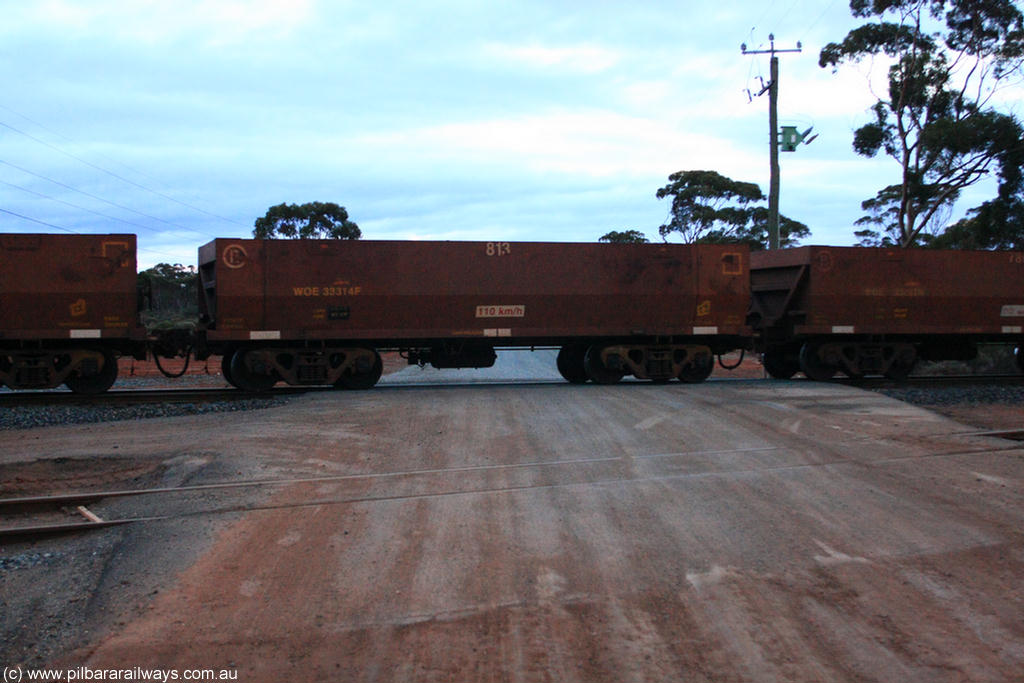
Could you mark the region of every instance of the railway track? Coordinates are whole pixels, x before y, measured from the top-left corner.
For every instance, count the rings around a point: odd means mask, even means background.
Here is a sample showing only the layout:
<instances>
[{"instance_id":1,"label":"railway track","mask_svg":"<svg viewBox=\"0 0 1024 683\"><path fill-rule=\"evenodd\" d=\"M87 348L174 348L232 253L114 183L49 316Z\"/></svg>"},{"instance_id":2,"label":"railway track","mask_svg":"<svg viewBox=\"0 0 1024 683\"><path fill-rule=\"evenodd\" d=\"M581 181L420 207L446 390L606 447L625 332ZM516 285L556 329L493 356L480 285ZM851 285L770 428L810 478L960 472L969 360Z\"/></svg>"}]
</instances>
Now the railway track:
<instances>
[{"instance_id":1,"label":"railway track","mask_svg":"<svg viewBox=\"0 0 1024 683\"><path fill-rule=\"evenodd\" d=\"M279 387L269 392L259 393L244 392L233 388L144 389L125 389L113 390L97 395L85 395L59 390L37 391L8 391L0 392L0 406L18 406L58 404L65 405L118 405L148 403L186 403L241 400L302 394L317 391L328 391L331 387Z\"/></svg>"},{"instance_id":2,"label":"railway track","mask_svg":"<svg viewBox=\"0 0 1024 683\"><path fill-rule=\"evenodd\" d=\"M1001 448L958 449L914 455L896 456L866 463L857 459L838 459L825 462L694 472L652 476L609 476L605 468L625 461L617 457L599 457L550 462L533 462L369 473L222 482L181 486L48 494L0 499L0 541L36 540L48 536L197 516L375 502L463 495L500 494L533 489L552 489L583 486L599 486L686 478L732 476L737 474L839 466L854 464L862 466L898 461L965 456L1003 451L1019 452L1022 446L1013 443ZM255 489L303 484L322 484L433 477L442 475L449 485L440 490L399 494L387 493L305 498L293 501L220 503L205 509L167 510L116 518L103 518L87 507L100 501L138 497L213 493L235 489ZM460 486L457 476L496 470L585 468L595 467L594 476L535 484L497 486ZM702 452L662 453L633 456L637 460L775 451L776 446ZM1024 429L962 433L957 435L996 437L1012 442L1024 440Z\"/></svg>"},{"instance_id":3,"label":"railway track","mask_svg":"<svg viewBox=\"0 0 1024 683\"><path fill-rule=\"evenodd\" d=\"M224 387L140 389L121 389L94 396L85 396L65 391L0 391L0 431L80 424L253 410L279 406L298 395L322 392L335 395L338 391L327 386L299 387L280 386L266 392L252 393ZM885 393L892 397L920 405L972 402L1004 403L1017 401L1024 386L1024 377L1018 375L984 376L971 375L954 377L916 377L902 383L880 378L855 380L836 378L832 382ZM503 387L528 391L527 387L564 388L568 386L561 378L472 377L414 378L404 377L399 381L384 381L372 391L391 393L449 390L461 387L478 389ZM710 379L710 383L765 383L765 379L746 377L717 376ZM640 389L653 386L647 381L627 379L622 384ZM805 383L810 381L798 376L792 382Z\"/></svg>"},{"instance_id":4,"label":"railway track","mask_svg":"<svg viewBox=\"0 0 1024 683\"><path fill-rule=\"evenodd\" d=\"M998 385L1013 385L1024 384L1024 375L1016 374L1001 374L997 375L956 375L912 376L905 380L897 381L881 377L872 377L857 379L837 378L831 381L869 388L896 388L953 386L983 384Z\"/></svg>"},{"instance_id":5,"label":"railway track","mask_svg":"<svg viewBox=\"0 0 1024 683\"><path fill-rule=\"evenodd\" d=\"M96 395L83 395L61 390L25 391L0 391L0 405L39 405L56 403L83 405L94 404L173 403L251 399L255 397L287 396L316 392L334 392L334 387L324 386L297 387L291 386L279 386L265 392L247 392L229 387L219 388L119 389ZM1024 375L1017 374L912 376L906 380L896 381L881 377L871 377L855 379L838 376L830 382L873 388L983 384L1009 385L1024 384ZM424 388L484 384L510 385L564 384L562 379L467 379L463 381L437 381L429 380L390 383L385 380L375 389ZM758 378L715 376L707 381L748 381ZM631 383L649 385L649 381L626 381L626 385ZM790 381L811 381L800 375Z\"/></svg>"}]
</instances>

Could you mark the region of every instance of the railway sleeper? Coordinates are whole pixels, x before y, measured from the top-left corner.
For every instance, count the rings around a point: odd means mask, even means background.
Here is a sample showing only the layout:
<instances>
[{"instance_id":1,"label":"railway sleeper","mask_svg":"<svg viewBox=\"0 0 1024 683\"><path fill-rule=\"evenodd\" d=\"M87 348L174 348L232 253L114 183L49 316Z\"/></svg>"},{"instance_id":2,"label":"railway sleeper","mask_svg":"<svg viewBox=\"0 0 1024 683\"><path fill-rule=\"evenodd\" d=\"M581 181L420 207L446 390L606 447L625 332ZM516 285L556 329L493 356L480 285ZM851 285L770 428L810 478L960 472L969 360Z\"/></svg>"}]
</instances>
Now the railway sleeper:
<instances>
[{"instance_id":1,"label":"railway sleeper","mask_svg":"<svg viewBox=\"0 0 1024 683\"><path fill-rule=\"evenodd\" d=\"M49 389L65 384L75 393L90 394L103 393L116 381L118 370L116 357L112 351L91 349L40 349L28 351L0 351L0 384L13 389Z\"/></svg>"},{"instance_id":2,"label":"railway sleeper","mask_svg":"<svg viewBox=\"0 0 1024 683\"><path fill-rule=\"evenodd\" d=\"M638 378L664 382L676 378L686 382L700 382L707 378L713 368L713 354L709 347L696 344L666 345L630 345L622 344L603 347L599 355L602 366L614 372L633 375Z\"/></svg>"}]
</instances>

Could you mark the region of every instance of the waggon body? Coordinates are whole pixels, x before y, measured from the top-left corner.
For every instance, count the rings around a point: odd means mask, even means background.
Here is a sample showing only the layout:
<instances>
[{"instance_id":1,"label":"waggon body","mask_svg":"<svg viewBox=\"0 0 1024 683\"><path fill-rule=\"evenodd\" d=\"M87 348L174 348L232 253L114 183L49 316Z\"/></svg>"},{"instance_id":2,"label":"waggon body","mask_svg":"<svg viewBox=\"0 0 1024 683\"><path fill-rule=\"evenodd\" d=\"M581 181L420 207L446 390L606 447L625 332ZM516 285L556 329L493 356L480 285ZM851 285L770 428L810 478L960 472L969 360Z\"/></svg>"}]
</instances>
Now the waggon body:
<instances>
[{"instance_id":1,"label":"waggon body","mask_svg":"<svg viewBox=\"0 0 1024 683\"><path fill-rule=\"evenodd\" d=\"M366 350L396 349L408 354L411 362L428 362L440 367L484 366L493 362L494 347L558 346L567 349L565 364L581 367L592 347L612 378L618 371L654 379L671 379L699 356L702 369L709 356L741 346L749 333L744 322L749 296L747 247L732 245L634 245L496 242L455 242L219 239L200 248L200 310L206 322L206 347L226 355L249 351L259 358L257 375L272 365L278 376L292 383L304 383L298 373L307 371L310 381L336 381L347 372L338 366ZM304 358L283 351L301 346L309 349Z\"/></svg>"},{"instance_id":2,"label":"waggon body","mask_svg":"<svg viewBox=\"0 0 1024 683\"><path fill-rule=\"evenodd\" d=\"M12 388L47 388L66 383L74 390L89 393L105 390L116 377L116 356L121 353L145 358L145 334L138 323L136 284L136 236L131 234L81 235L0 234L0 382Z\"/></svg>"},{"instance_id":3,"label":"waggon body","mask_svg":"<svg viewBox=\"0 0 1024 683\"><path fill-rule=\"evenodd\" d=\"M927 360L968 359L975 355L978 342L1024 342L1024 252L1006 252L812 246L751 254L751 323L765 352L767 369L774 375L789 376L799 369L821 380L839 370L850 375L885 374L903 377L919 358Z\"/></svg>"}]
</instances>

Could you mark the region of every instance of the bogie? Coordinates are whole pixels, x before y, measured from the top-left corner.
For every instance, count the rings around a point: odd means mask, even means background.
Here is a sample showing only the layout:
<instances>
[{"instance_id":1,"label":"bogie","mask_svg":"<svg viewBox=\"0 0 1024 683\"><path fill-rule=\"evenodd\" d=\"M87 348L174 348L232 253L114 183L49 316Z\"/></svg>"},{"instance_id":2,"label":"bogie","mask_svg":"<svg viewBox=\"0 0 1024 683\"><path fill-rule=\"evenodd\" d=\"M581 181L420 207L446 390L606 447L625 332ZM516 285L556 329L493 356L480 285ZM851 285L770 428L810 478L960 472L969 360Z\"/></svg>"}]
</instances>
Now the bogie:
<instances>
[{"instance_id":1,"label":"bogie","mask_svg":"<svg viewBox=\"0 0 1024 683\"><path fill-rule=\"evenodd\" d=\"M589 347L585 355L584 366L589 379L596 384L614 384L620 382L625 375L625 371L622 367L622 357L614 353L608 353L605 348L596 345Z\"/></svg>"},{"instance_id":2,"label":"bogie","mask_svg":"<svg viewBox=\"0 0 1024 683\"><path fill-rule=\"evenodd\" d=\"M679 379L685 383L700 383L707 379L711 374L714 368L713 357L709 355L700 355L694 357L691 361L684 365L679 374Z\"/></svg>"},{"instance_id":3,"label":"bogie","mask_svg":"<svg viewBox=\"0 0 1024 683\"><path fill-rule=\"evenodd\" d=\"M334 387L352 390L367 390L376 385L382 374L383 366L381 357L377 352L371 349L363 349L364 353L358 354L346 368L334 383Z\"/></svg>"},{"instance_id":4,"label":"bogie","mask_svg":"<svg viewBox=\"0 0 1024 683\"><path fill-rule=\"evenodd\" d=\"M221 360L221 370L223 378L227 383L236 388L240 388L233 378L231 371L231 366L234 354L234 350L228 350L223 353Z\"/></svg>"},{"instance_id":5,"label":"bogie","mask_svg":"<svg viewBox=\"0 0 1024 683\"><path fill-rule=\"evenodd\" d=\"M115 354L108 349L104 349L90 353L88 357L77 363L76 368L65 380L65 385L75 393L86 394L97 394L107 391L116 381L118 373L118 366Z\"/></svg>"},{"instance_id":6,"label":"bogie","mask_svg":"<svg viewBox=\"0 0 1024 683\"><path fill-rule=\"evenodd\" d=\"M559 372L564 379L573 384L583 384L589 380L589 375L585 366L587 347L581 344L567 344L559 350L556 360L556 365Z\"/></svg>"},{"instance_id":7,"label":"bogie","mask_svg":"<svg viewBox=\"0 0 1024 683\"><path fill-rule=\"evenodd\" d=\"M810 379L817 381L827 381L833 377L838 369L834 361L823 356L822 344L815 342L807 342L801 348L799 358L801 371Z\"/></svg>"},{"instance_id":8,"label":"bogie","mask_svg":"<svg viewBox=\"0 0 1024 683\"><path fill-rule=\"evenodd\" d=\"M915 366L918 358L916 348L908 342L875 342L844 339L835 341L826 338L806 341L801 348L799 356L800 368L808 378L818 381L827 381L839 372L852 379L860 379L869 375L882 375L893 380L905 380Z\"/></svg>"},{"instance_id":9,"label":"bogie","mask_svg":"<svg viewBox=\"0 0 1024 683\"><path fill-rule=\"evenodd\" d=\"M342 347L317 350L291 347L254 347L237 349L230 357L230 362L224 361L227 371L224 378L231 384L243 390L256 392L268 390L279 381L296 386L333 385L338 388L353 389L368 389L375 385L382 374L383 366L380 356L374 349L366 347Z\"/></svg>"},{"instance_id":10,"label":"bogie","mask_svg":"<svg viewBox=\"0 0 1024 683\"><path fill-rule=\"evenodd\" d=\"M117 357L114 351L108 348L81 348L77 349L43 349L35 351L22 351L0 352L0 385L5 385L12 389L40 389L53 388L64 384L75 393L86 394L98 394L110 388L116 380L118 373Z\"/></svg>"},{"instance_id":11,"label":"bogie","mask_svg":"<svg viewBox=\"0 0 1024 683\"><path fill-rule=\"evenodd\" d=\"M775 379L780 379L787 380L792 378L796 373L800 371L800 367L798 354L781 347L773 347L765 351L762 360L763 367L769 376Z\"/></svg>"},{"instance_id":12,"label":"bogie","mask_svg":"<svg viewBox=\"0 0 1024 683\"><path fill-rule=\"evenodd\" d=\"M243 391L256 392L262 392L271 389L278 379L267 359L266 351L258 349L238 349L232 356L230 367L231 383Z\"/></svg>"}]
</instances>

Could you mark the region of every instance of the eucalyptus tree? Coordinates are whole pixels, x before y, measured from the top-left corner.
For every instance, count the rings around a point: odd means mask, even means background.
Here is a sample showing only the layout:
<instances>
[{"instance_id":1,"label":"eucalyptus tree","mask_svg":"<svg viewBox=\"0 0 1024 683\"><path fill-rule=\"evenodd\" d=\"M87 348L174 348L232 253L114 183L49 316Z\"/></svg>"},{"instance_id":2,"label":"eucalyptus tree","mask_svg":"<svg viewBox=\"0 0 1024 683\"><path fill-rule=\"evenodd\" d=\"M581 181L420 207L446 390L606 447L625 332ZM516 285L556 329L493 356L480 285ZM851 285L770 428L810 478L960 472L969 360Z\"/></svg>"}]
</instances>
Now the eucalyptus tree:
<instances>
[{"instance_id":1,"label":"eucalyptus tree","mask_svg":"<svg viewBox=\"0 0 1024 683\"><path fill-rule=\"evenodd\" d=\"M360 239L361 232L357 224L349 219L348 211L338 204L326 202L311 202L301 205L284 203L270 207L265 215L257 219L254 224L253 236L258 239L291 238L310 239L317 238L340 239Z\"/></svg>"},{"instance_id":2,"label":"eucalyptus tree","mask_svg":"<svg viewBox=\"0 0 1024 683\"><path fill-rule=\"evenodd\" d=\"M768 245L768 208L757 204L766 200L758 184L733 180L714 171L679 171L669 176L669 183L656 192L657 199L672 198L668 221L659 227L659 234L666 239L677 232L684 243L747 243L754 249L765 249ZM779 216L780 247L792 246L809 234L808 226L783 216Z\"/></svg>"},{"instance_id":3,"label":"eucalyptus tree","mask_svg":"<svg viewBox=\"0 0 1024 683\"><path fill-rule=\"evenodd\" d=\"M870 213L859 222L867 228L857 233L865 244L913 245L941 232L951 207L965 189L994 173L998 179L998 203L1010 202L1021 187L1024 131L1014 114L999 110L1001 95L1008 87L1020 85L1024 58L1024 17L1013 0L850 0L851 14L868 21L850 32L841 43L828 43L819 55L819 66L836 68L843 63L866 61L888 63L886 86L872 109L872 119L854 132L853 149L867 158L883 152L899 164L901 181L883 188L861 206Z\"/></svg>"},{"instance_id":4,"label":"eucalyptus tree","mask_svg":"<svg viewBox=\"0 0 1024 683\"><path fill-rule=\"evenodd\" d=\"M598 242L617 243L649 243L648 238L640 231L632 229L621 231L611 231L599 238Z\"/></svg>"}]
</instances>

